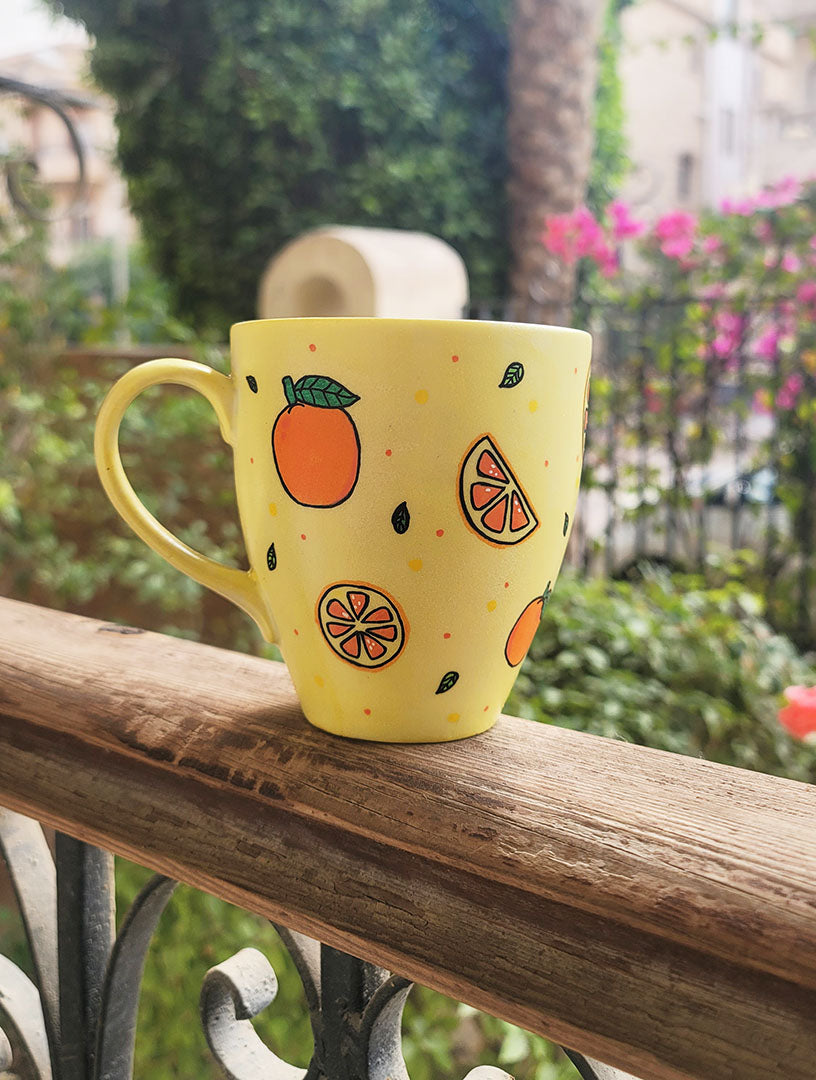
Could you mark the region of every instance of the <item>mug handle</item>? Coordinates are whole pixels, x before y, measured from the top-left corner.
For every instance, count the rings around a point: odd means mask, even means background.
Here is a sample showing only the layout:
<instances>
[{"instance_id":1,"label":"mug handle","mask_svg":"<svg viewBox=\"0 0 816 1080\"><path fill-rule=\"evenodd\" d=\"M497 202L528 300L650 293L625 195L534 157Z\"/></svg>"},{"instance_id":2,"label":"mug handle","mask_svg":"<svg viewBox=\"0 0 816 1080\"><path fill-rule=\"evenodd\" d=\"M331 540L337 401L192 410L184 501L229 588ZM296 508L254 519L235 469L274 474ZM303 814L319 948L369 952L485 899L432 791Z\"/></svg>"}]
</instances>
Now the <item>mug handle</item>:
<instances>
[{"instance_id":1,"label":"mug handle","mask_svg":"<svg viewBox=\"0 0 816 1080\"><path fill-rule=\"evenodd\" d=\"M233 384L230 378L202 364L184 359L168 358L145 362L126 372L112 387L104 399L97 418L94 448L97 468L104 490L118 513L140 538L177 569L236 604L256 622L268 642L275 642L278 636L272 619L266 608L254 570L242 571L230 568L192 549L169 531L145 508L128 480L121 461L118 442L120 424L127 409L139 393L151 386L167 383L189 387L199 392L209 401L217 416L222 437L227 444L232 445Z\"/></svg>"}]
</instances>

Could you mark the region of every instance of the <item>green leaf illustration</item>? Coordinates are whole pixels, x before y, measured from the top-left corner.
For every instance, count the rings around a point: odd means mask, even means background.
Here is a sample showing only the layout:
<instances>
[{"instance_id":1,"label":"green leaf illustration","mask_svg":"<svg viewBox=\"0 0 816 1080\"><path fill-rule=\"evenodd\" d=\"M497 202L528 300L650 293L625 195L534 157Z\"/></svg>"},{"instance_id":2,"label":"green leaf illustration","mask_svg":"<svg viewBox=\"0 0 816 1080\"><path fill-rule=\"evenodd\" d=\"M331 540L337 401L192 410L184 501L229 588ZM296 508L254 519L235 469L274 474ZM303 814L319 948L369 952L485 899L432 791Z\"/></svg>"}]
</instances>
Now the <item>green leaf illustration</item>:
<instances>
[{"instance_id":1,"label":"green leaf illustration","mask_svg":"<svg viewBox=\"0 0 816 1080\"><path fill-rule=\"evenodd\" d=\"M565 512L564 518L563 531L563 535L566 536L568 531L569 525L569 515Z\"/></svg>"},{"instance_id":2,"label":"green leaf illustration","mask_svg":"<svg viewBox=\"0 0 816 1080\"><path fill-rule=\"evenodd\" d=\"M519 384L524 376L524 367L520 362L515 362L508 365L504 373L502 380L499 385L499 388L509 388L514 387Z\"/></svg>"},{"instance_id":3,"label":"green leaf illustration","mask_svg":"<svg viewBox=\"0 0 816 1080\"><path fill-rule=\"evenodd\" d=\"M251 390L254 394L258 394L258 386L256 378L252 375L246 376L246 380Z\"/></svg>"},{"instance_id":4,"label":"green leaf illustration","mask_svg":"<svg viewBox=\"0 0 816 1080\"><path fill-rule=\"evenodd\" d=\"M267 565L269 570L272 571L276 570L277 560L274 542L269 547L267 553Z\"/></svg>"},{"instance_id":5,"label":"green leaf illustration","mask_svg":"<svg viewBox=\"0 0 816 1080\"><path fill-rule=\"evenodd\" d=\"M314 375L307 375L299 379L294 385L294 394L297 402L324 408L347 408L359 400L359 396L354 394L338 382L326 376Z\"/></svg>"},{"instance_id":6,"label":"green leaf illustration","mask_svg":"<svg viewBox=\"0 0 816 1080\"><path fill-rule=\"evenodd\" d=\"M406 502L403 502L396 507L391 516L391 523L396 533L403 534L408 530L410 523L410 516Z\"/></svg>"},{"instance_id":7,"label":"green leaf illustration","mask_svg":"<svg viewBox=\"0 0 816 1080\"><path fill-rule=\"evenodd\" d=\"M455 671L449 671L443 676L435 693L436 694L441 694L447 692L455 685L459 678L459 673Z\"/></svg>"}]
</instances>

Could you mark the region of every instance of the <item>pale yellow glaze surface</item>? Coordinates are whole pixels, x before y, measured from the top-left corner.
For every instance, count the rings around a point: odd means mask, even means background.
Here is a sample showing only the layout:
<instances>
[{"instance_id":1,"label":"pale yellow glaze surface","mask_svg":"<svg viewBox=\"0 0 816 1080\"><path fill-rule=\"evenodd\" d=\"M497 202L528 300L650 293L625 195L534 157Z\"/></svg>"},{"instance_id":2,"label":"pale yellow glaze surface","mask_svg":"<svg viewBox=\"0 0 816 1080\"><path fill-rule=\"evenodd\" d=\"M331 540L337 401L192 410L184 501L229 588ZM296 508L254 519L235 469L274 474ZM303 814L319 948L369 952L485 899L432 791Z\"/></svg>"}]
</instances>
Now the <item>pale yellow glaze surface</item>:
<instances>
[{"instance_id":1,"label":"pale yellow glaze surface","mask_svg":"<svg viewBox=\"0 0 816 1080\"><path fill-rule=\"evenodd\" d=\"M232 378L183 360L157 360L133 369L112 388L100 412L96 442L97 464L108 496L132 528L175 566L244 607L269 639L278 641L309 721L339 735L387 741L444 741L482 732L494 722L518 672L505 657L508 638L522 611L556 581L571 530L580 476L590 337L581 331L519 324L375 319L307 319L250 321L232 327ZM199 389L213 403L224 437L233 447L238 502L251 570L247 573L227 569L192 551L159 525L137 500L119 463L117 441L120 418L137 393L156 382L176 382ZM338 420L337 410L299 402L289 407L281 381L288 376L296 383L306 375L326 376L360 398L344 409L359 439L359 471L351 493L335 507L300 506L286 491L295 486L284 466L283 486L271 436L278 415L291 407L296 425L310 409L308 431ZM480 522L479 511L464 506L474 481L490 486L496 479L473 474L479 455L473 455L460 495L460 469L474 443L487 435L513 476L495 485L510 496L514 477L539 525L519 528L520 543L507 525L498 538L483 524L481 536L467 520ZM379 638L366 640L375 657L369 657L362 636L344 636L342 619L328 630L325 600L318 620L318 603L330 587L348 583L358 603L366 585L376 591L363 617L388 597L401 618ZM522 364L524 375L514 386L499 387L509 364ZM405 532L396 532L391 515L404 502L410 519ZM442 678L452 671L459 675L449 690L437 693ZM359 659L342 655L342 641ZM275 443L282 463L287 448ZM489 520L495 525L502 516L499 508Z\"/></svg>"}]
</instances>

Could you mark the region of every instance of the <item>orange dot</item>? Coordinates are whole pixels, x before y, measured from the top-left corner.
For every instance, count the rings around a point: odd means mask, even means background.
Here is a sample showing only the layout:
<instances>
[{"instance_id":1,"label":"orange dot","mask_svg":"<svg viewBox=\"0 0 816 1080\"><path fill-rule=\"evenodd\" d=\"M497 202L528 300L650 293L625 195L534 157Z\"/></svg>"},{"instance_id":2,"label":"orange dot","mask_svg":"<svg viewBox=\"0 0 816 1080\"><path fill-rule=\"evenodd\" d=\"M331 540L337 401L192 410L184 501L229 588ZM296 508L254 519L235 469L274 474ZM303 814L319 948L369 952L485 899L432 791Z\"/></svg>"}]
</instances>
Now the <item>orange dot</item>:
<instances>
[{"instance_id":1,"label":"orange dot","mask_svg":"<svg viewBox=\"0 0 816 1080\"><path fill-rule=\"evenodd\" d=\"M578 370L576 366L574 369L574 374L578 374L577 373Z\"/></svg>"},{"instance_id":2,"label":"orange dot","mask_svg":"<svg viewBox=\"0 0 816 1080\"><path fill-rule=\"evenodd\" d=\"M422 567L422 558L415 558L408 561L408 565L413 571L418 572Z\"/></svg>"},{"instance_id":3,"label":"orange dot","mask_svg":"<svg viewBox=\"0 0 816 1080\"><path fill-rule=\"evenodd\" d=\"M251 463L254 464L254 457L251 457L250 460Z\"/></svg>"},{"instance_id":4,"label":"orange dot","mask_svg":"<svg viewBox=\"0 0 816 1080\"><path fill-rule=\"evenodd\" d=\"M451 356L452 362L456 363L459 361L459 357L460 356L456 355Z\"/></svg>"},{"instance_id":5,"label":"orange dot","mask_svg":"<svg viewBox=\"0 0 816 1080\"><path fill-rule=\"evenodd\" d=\"M495 600L491 600L487 602L487 609L490 613L495 610L497 606L497 602Z\"/></svg>"},{"instance_id":6,"label":"orange dot","mask_svg":"<svg viewBox=\"0 0 816 1080\"><path fill-rule=\"evenodd\" d=\"M579 455L576 455L576 459L575 457L576 463L579 462Z\"/></svg>"},{"instance_id":7,"label":"orange dot","mask_svg":"<svg viewBox=\"0 0 816 1080\"><path fill-rule=\"evenodd\" d=\"M391 449L387 449L385 452L385 455L390 457L392 455L392 451Z\"/></svg>"},{"instance_id":8,"label":"orange dot","mask_svg":"<svg viewBox=\"0 0 816 1080\"><path fill-rule=\"evenodd\" d=\"M415 399L418 404L423 404L428 401L429 395L427 389L420 389L414 395Z\"/></svg>"},{"instance_id":9,"label":"orange dot","mask_svg":"<svg viewBox=\"0 0 816 1080\"><path fill-rule=\"evenodd\" d=\"M456 713L450 713L447 718L448 722L453 723L457 723L460 719L460 714Z\"/></svg>"},{"instance_id":10,"label":"orange dot","mask_svg":"<svg viewBox=\"0 0 816 1080\"><path fill-rule=\"evenodd\" d=\"M316 345L312 343L312 344L309 345L309 350L312 352L316 351Z\"/></svg>"},{"instance_id":11,"label":"orange dot","mask_svg":"<svg viewBox=\"0 0 816 1080\"><path fill-rule=\"evenodd\" d=\"M549 467L549 460L547 459L545 459L545 467Z\"/></svg>"},{"instance_id":12,"label":"orange dot","mask_svg":"<svg viewBox=\"0 0 816 1080\"><path fill-rule=\"evenodd\" d=\"M490 706L485 706L483 711L486 712L488 711L489 707Z\"/></svg>"},{"instance_id":13,"label":"orange dot","mask_svg":"<svg viewBox=\"0 0 816 1080\"><path fill-rule=\"evenodd\" d=\"M447 632L443 634L443 638L446 639L450 639L451 635L449 632Z\"/></svg>"},{"instance_id":14,"label":"orange dot","mask_svg":"<svg viewBox=\"0 0 816 1080\"><path fill-rule=\"evenodd\" d=\"M369 708L364 708L363 711L366 716L372 715L371 714L371 709Z\"/></svg>"},{"instance_id":15,"label":"orange dot","mask_svg":"<svg viewBox=\"0 0 816 1080\"><path fill-rule=\"evenodd\" d=\"M437 537L442 537L444 534L444 530L439 528L436 532Z\"/></svg>"},{"instance_id":16,"label":"orange dot","mask_svg":"<svg viewBox=\"0 0 816 1080\"><path fill-rule=\"evenodd\" d=\"M295 627L294 631L293 631L295 636L299 636L299 631Z\"/></svg>"}]
</instances>

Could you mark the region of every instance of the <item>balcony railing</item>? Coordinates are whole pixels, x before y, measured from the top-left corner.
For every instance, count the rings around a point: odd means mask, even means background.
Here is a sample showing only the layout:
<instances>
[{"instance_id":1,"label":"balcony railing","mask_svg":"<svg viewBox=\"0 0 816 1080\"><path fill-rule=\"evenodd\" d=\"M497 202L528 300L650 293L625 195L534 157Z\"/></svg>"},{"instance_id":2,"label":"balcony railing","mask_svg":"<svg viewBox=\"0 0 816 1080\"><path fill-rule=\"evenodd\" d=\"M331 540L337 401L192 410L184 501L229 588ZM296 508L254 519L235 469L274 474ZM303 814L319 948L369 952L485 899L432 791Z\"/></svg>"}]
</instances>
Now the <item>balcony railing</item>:
<instances>
[{"instance_id":1,"label":"balcony railing","mask_svg":"<svg viewBox=\"0 0 816 1080\"><path fill-rule=\"evenodd\" d=\"M33 1052L20 1049L14 1065L22 1076L127 1078L140 969L151 932L177 878L284 925L300 963L317 1033L309 1080L405 1080L397 1033L402 1005L412 979L571 1048L583 1077L620 1078L620 1068L646 1080L813 1080L816 1060L816 788L505 716L484 736L442 745L385 745L338 739L306 724L284 666L264 660L0 599L0 792L2 835L32 940L45 1030ZM201 1006L211 1045L232 1078L303 1076L276 1060L246 1021L274 996L274 985L258 961L241 953L209 973ZM139 861L162 874L143 894L111 954L104 892L106 856L63 835ZM15 1014L9 962L0 967L0 1020L12 1049L0 1038L0 1075L35 1011ZM55 870L38 829L20 813L59 829ZM91 1069L75 1068L83 1031ZM50 1072L30 1066L32 1053L52 1065Z\"/></svg>"}]
</instances>

